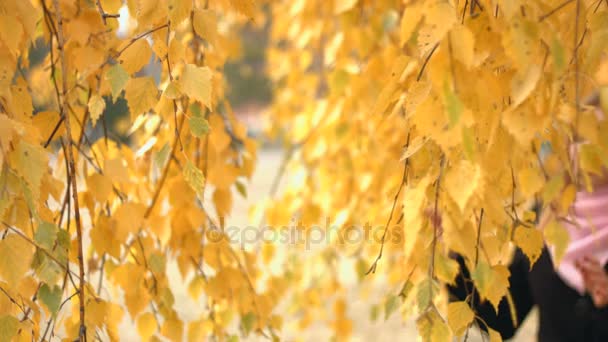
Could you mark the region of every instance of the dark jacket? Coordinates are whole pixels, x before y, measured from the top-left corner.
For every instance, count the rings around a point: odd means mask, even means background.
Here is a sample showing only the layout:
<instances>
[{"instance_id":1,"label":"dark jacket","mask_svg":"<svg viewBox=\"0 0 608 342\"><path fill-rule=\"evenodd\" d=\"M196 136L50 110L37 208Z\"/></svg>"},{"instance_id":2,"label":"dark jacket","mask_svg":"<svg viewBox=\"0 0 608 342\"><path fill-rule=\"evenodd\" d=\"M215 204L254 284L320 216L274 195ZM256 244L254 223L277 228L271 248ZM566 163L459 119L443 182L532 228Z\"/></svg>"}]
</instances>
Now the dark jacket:
<instances>
[{"instance_id":1,"label":"dark jacket","mask_svg":"<svg viewBox=\"0 0 608 342\"><path fill-rule=\"evenodd\" d=\"M539 311L539 321L538 340L542 342L549 341L553 342L568 341L608 341L608 308L596 309L589 295L582 296L563 282L554 269L550 254L545 249L530 271L528 258L518 249L509 267L510 273L510 290L516 310L518 325L523 321L533 306L537 304ZM474 300L476 313L493 329L499 332L504 339L512 338L518 328L513 325L507 299L503 298L499 305L498 314L488 301L480 302L479 296L475 296ZM455 300L464 300L472 288L469 274L461 257L456 257L462 270L458 278L455 286L450 286L449 290Z\"/></svg>"}]
</instances>

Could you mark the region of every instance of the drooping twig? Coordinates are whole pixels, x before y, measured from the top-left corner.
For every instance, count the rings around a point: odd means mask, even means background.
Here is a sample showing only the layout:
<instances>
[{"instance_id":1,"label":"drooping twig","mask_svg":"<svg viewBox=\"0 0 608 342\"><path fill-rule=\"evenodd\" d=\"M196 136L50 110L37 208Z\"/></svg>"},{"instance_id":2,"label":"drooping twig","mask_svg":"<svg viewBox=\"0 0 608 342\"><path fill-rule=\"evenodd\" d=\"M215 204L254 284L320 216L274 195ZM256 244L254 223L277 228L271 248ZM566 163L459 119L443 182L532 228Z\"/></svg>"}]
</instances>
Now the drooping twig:
<instances>
[{"instance_id":1,"label":"drooping twig","mask_svg":"<svg viewBox=\"0 0 608 342\"><path fill-rule=\"evenodd\" d=\"M73 151L70 143L72 134L71 135L70 117L66 110L67 99L66 98L68 71L64 51L65 43L63 33L63 19L59 0L54 0L57 29L57 47L61 64L62 89L60 115L64 117L65 133L65 139L68 143L66 147L70 169L70 174L72 195L74 204L74 217L76 222L76 226L78 251L79 275L79 317L80 321L79 336L81 342L86 340L85 305L84 280L85 276L84 273L83 242L81 221L79 207L78 191L76 177L76 171Z\"/></svg>"},{"instance_id":2,"label":"drooping twig","mask_svg":"<svg viewBox=\"0 0 608 342\"><path fill-rule=\"evenodd\" d=\"M440 161L440 165L439 174L436 181L435 195L434 202L432 222L433 224L433 238L431 246L431 258L429 268L429 278L431 282L434 277L434 269L435 253L439 232L439 222L438 207L439 195L441 184L441 180L443 175L443 171L446 157L442 156ZM432 298L432 287L431 285L430 297Z\"/></svg>"},{"instance_id":3,"label":"drooping twig","mask_svg":"<svg viewBox=\"0 0 608 342\"><path fill-rule=\"evenodd\" d=\"M385 225L383 233L381 240L381 245L379 253L374 261L371 266L365 274L375 273L379 261L382 257L385 241L386 235L388 231L390 222L391 222L395 209L398 200L401 192L407 180L409 161L409 157L405 161L404 168L401 181L397 192L395 195L389 217ZM408 133L407 139L405 147L408 148L410 141L410 133Z\"/></svg>"},{"instance_id":4,"label":"drooping twig","mask_svg":"<svg viewBox=\"0 0 608 342\"><path fill-rule=\"evenodd\" d=\"M172 160L170 157L167 161L160 179L157 185L154 193L151 202L145 211L144 218L148 218L152 212L155 206L163 186L168 175ZM185 115L182 115L180 120L178 132L173 141L171 151L171 155L174 155L177 149L177 147L179 136L184 125Z\"/></svg>"}]
</instances>

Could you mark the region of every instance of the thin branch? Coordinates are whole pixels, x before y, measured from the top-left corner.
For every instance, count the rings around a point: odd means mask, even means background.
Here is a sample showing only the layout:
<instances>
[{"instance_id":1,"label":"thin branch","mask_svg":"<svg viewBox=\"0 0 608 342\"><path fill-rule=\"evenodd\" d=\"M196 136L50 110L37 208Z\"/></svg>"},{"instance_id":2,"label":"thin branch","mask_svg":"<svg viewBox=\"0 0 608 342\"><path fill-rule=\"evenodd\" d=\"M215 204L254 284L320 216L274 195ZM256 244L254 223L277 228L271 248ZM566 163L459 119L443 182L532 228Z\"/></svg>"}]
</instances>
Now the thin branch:
<instances>
[{"instance_id":1,"label":"thin branch","mask_svg":"<svg viewBox=\"0 0 608 342\"><path fill-rule=\"evenodd\" d=\"M147 208L143 218L149 218L150 215L155 206L161 191L168 175L171 164L172 159L170 157L166 163L165 167L156 188L151 202ZM177 135L175 136L172 144L171 155L174 155L177 149L178 139L179 141L179 136L184 125L185 115L182 115L179 125L179 130Z\"/></svg>"},{"instance_id":2,"label":"thin branch","mask_svg":"<svg viewBox=\"0 0 608 342\"><path fill-rule=\"evenodd\" d=\"M74 205L74 215L76 223L77 242L78 248L79 278L79 317L80 321L79 336L81 342L86 340L85 305L84 280L85 276L84 272L83 243L81 220L80 215L75 163L71 144L69 144L72 135L71 132L70 117L66 110L67 99L66 98L68 70L64 53L65 43L63 33L63 20L59 0L54 0L53 2L55 9L57 28L57 47L61 64L62 86L63 93L61 97L61 109L60 114L64 117L65 133L65 139L68 143L67 149L68 153L68 160L70 168L70 176L72 187L72 193Z\"/></svg>"},{"instance_id":3,"label":"thin branch","mask_svg":"<svg viewBox=\"0 0 608 342\"><path fill-rule=\"evenodd\" d=\"M174 130L175 134L178 138L178 139L180 146L180 151L183 151L183 143L182 143L178 129L177 108L177 103L175 97L173 100L172 98L174 117L174 121L175 125ZM165 57L165 58L167 66L169 78L170 78L170 82L171 81L175 80L172 74L172 70L168 51ZM168 21L166 25L167 25L166 45L169 46L170 34L170 21Z\"/></svg>"},{"instance_id":4,"label":"thin branch","mask_svg":"<svg viewBox=\"0 0 608 342\"><path fill-rule=\"evenodd\" d=\"M47 139L44 145L44 148L47 148L50 143L59 129L64 119L63 117L60 117L58 121L50 135Z\"/></svg>"},{"instance_id":5,"label":"thin branch","mask_svg":"<svg viewBox=\"0 0 608 342\"><path fill-rule=\"evenodd\" d=\"M480 212L480 215L477 229L476 246L474 263L475 267L477 267L479 259L480 240L481 230L482 223L484 215L484 208L482 208ZM473 286L471 295L470 300L470 306L474 311L475 301L474 302L475 297L476 288L477 287ZM464 339L465 342L467 341L471 325L468 325L466 333Z\"/></svg>"},{"instance_id":6,"label":"thin branch","mask_svg":"<svg viewBox=\"0 0 608 342\"><path fill-rule=\"evenodd\" d=\"M575 0L566 0L555 8L544 14L540 16L539 15L538 21L541 22L543 21L561 9L573 1Z\"/></svg>"},{"instance_id":7,"label":"thin branch","mask_svg":"<svg viewBox=\"0 0 608 342\"><path fill-rule=\"evenodd\" d=\"M439 233L438 234L439 225L438 227L439 222L438 209L439 194L441 185L441 180L443 175L443 171L446 157L442 156L440 161L440 165L439 174L436 181L436 185L434 203L432 223L433 223L433 238L431 246L431 258L429 268L429 278L431 282L434 277L434 271L435 251ZM432 298L432 287L431 285L430 297Z\"/></svg>"},{"instance_id":8,"label":"thin branch","mask_svg":"<svg viewBox=\"0 0 608 342\"><path fill-rule=\"evenodd\" d=\"M111 14L107 13L104 11L102 6L100 0L96 0L96 3L98 11L100 14L104 23L104 25L107 25L107 18L114 18L116 19L120 17L120 14Z\"/></svg>"},{"instance_id":9,"label":"thin branch","mask_svg":"<svg viewBox=\"0 0 608 342\"><path fill-rule=\"evenodd\" d=\"M438 47L439 46L439 42L434 45L434 46L424 61L420 71L419 72L416 79L418 82L421 79L425 69L427 65L435 51Z\"/></svg>"},{"instance_id":10,"label":"thin branch","mask_svg":"<svg viewBox=\"0 0 608 342\"><path fill-rule=\"evenodd\" d=\"M375 273L379 260L382 258L385 241L386 236L388 231L389 225L392 219L395 209L398 200L401 192L407 180L409 161L408 157L405 162L401 181L397 192L395 195L389 217L385 225L381 241L381 245L379 253L374 261L371 266L365 274ZM410 133L408 133L407 139L405 147L408 148L410 141Z\"/></svg>"}]
</instances>

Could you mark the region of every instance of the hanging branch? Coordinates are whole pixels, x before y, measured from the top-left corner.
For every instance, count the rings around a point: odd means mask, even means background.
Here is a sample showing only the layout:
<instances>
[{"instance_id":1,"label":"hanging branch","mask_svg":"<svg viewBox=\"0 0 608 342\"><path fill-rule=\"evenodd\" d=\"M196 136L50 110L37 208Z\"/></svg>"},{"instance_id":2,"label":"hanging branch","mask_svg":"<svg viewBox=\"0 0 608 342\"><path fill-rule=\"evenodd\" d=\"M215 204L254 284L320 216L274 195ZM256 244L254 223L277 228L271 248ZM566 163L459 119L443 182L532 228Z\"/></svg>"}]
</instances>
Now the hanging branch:
<instances>
[{"instance_id":1,"label":"hanging branch","mask_svg":"<svg viewBox=\"0 0 608 342\"><path fill-rule=\"evenodd\" d=\"M481 228L484 215L484 208L482 208L480 212L480 215L478 223L476 241L475 257L474 262L475 267L477 267L479 258ZM475 296L476 288L477 287L473 286L470 298L470 307L474 310L475 303L474 300ZM471 326L470 324L467 328L464 338L465 342L468 340L469 332Z\"/></svg>"},{"instance_id":2,"label":"hanging branch","mask_svg":"<svg viewBox=\"0 0 608 342\"><path fill-rule=\"evenodd\" d=\"M66 147L70 173L71 188L74 206L74 216L76 223L76 227L78 251L79 275L79 288L78 292L79 302L79 318L80 322L79 335L80 341L86 341L85 304L84 281L85 276L84 267L83 248L82 225L80 215L77 183L76 178L76 171L73 151L70 143L72 134L71 130L69 113L66 111L67 103L66 97L67 91L67 79L68 73L64 51L65 43L63 33L63 20L59 0L53 0L55 10L57 29L57 47L61 64L62 90L60 106L60 116L64 118L65 132L64 139L68 142Z\"/></svg>"},{"instance_id":3,"label":"hanging branch","mask_svg":"<svg viewBox=\"0 0 608 342\"><path fill-rule=\"evenodd\" d=\"M381 245L380 250L378 255L366 273L366 275L371 273L375 273L378 263L382 256L386 236L390 223L392 219L397 202L401 192L407 180L409 162L409 158L406 158L404 168L401 181L397 192L395 195L389 217L385 225L383 233L381 240ZM408 133L407 139L406 143L405 148L409 147L410 139L410 133Z\"/></svg>"},{"instance_id":4,"label":"hanging branch","mask_svg":"<svg viewBox=\"0 0 608 342\"><path fill-rule=\"evenodd\" d=\"M440 167L439 174L436 181L436 185L434 202L432 222L433 224L433 238L431 246L431 258L429 268L429 278L432 282L434 275L434 269L435 253L438 236L438 231L439 227L438 225L439 221L438 217L438 205L439 195L441 183L441 179L443 175L443 171L446 157L442 156L440 162ZM431 297L432 299L432 284L431 286Z\"/></svg>"},{"instance_id":5,"label":"hanging branch","mask_svg":"<svg viewBox=\"0 0 608 342\"><path fill-rule=\"evenodd\" d=\"M169 158L167 161L162 173L161 178L158 183L152 198L152 200L145 212L144 218L149 218L155 205L158 200L160 193L168 175L169 170L173 159ZM172 145L171 152L170 151L172 157L176 152L179 138L179 136L184 125L185 115L182 115L180 120L179 127L177 134L174 138Z\"/></svg>"}]
</instances>

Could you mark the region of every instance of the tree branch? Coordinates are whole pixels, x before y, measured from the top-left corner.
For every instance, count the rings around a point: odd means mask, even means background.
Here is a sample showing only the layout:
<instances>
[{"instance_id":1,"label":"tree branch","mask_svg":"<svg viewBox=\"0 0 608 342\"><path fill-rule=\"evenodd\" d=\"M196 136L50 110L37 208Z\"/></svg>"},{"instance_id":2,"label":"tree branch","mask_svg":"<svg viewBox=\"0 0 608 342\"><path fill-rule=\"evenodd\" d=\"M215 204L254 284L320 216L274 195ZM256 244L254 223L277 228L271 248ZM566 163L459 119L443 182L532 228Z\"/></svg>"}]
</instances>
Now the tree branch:
<instances>
[{"instance_id":1,"label":"tree branch","mask_svg":"<svg viewBox=\"0 0 608 342\"><path fill-rule=\"evenodd\" d=\"M61 64L62 88L60 114L64 119L65 131L64 139L68 142L67 149L67 153L70 172L71 188L74 205L74 215L76 223L77 242L78 248L79 278L79 317L80 321L79 338L81 342L86 341L85 304L84 282L85 275L84 268L82 227L79 208L78 191L76 177L76 171L73 150L72 152L71 135L70 117L66 110L67 81L68 71L64 51L65 43L63 33L63 20L59 0L54 0L53 2L55 9L57 28L57 47Z\"/></svg>"}]
</instances>

